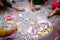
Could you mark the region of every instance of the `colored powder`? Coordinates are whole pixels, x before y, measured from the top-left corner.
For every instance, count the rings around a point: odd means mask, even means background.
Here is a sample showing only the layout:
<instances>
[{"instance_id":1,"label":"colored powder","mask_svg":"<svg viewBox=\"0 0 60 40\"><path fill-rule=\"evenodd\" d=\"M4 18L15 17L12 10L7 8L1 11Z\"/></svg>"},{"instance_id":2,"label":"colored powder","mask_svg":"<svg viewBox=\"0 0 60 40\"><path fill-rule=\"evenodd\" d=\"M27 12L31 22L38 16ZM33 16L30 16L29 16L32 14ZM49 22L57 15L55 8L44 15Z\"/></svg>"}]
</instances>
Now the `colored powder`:
<instances>
[{"instance_id":1,"label":"colored powder","mask_svg":"<svg viewBox=\"0 0 60 40\"><path fill-rule=\"evenodd\" d=\"M47 29L44 33L47 34L48 34L48 33Z\"/></svg>"},{"instance_id":2,"label":"colored powder","mask_svg":"<svg viewBox=\"0 0 60 40\"><path fill-rule=\"evenodd\" d=\"M47 30L50 31L51 29L52 28L48 27Z\"/></svg>"},{"instance_id":3,"label":"colored powder","mask_svg":"<svg viewBox=\"0 0 60 40\"><path fill-rule=\"evenodd\" d=\"M39 31L36 33L41 34L41 32Z\"/></svg>"},{"instance_id":4,"label":"colored powder","mask_svg":"<svg viewBox=\"0 0 60 40\"><path fill-rule=\"evenodd\" d=\"M45 34L46 33L42 32L41 35L44 36Z\"/></svg>"}]
</instances>

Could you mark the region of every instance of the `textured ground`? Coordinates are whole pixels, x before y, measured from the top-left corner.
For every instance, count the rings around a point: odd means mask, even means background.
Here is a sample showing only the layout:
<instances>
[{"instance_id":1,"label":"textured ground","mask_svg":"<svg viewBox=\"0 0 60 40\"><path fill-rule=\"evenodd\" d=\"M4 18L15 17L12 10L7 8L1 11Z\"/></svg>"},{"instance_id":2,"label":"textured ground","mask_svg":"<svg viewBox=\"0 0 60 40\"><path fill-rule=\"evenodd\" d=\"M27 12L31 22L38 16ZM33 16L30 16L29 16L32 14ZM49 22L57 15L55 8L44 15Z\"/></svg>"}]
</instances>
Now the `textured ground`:
<instances>
[{"instance_id":1,"label":"textured ground","mask_svg":"<svg viewBox=\"0 0 60 40\"><path fill-rule=\"evenodd\" d=\"M6 10L2 12L0 12L0 23L5 24L3 26L1 25L0 24L0 28L7 29L7 30L11 28L12 26L12 24L17 23L18 25L18 31L12 35L8 37L11 37L15 39L16 40L32 40L32 38L27 36L26 33L26 29L27 31L28 27L33 27L38 26L37 23L40 21L48 21L52 23L50 24L52 24L56 23L57 24L53 26L53 28L52 32L49 36L39 39L42 40L53 40L58 36L57 32L59 28L60 29L59 25L60 27L59 23L60 25L60 16L56 15L50 18L47 18L48 14L53 10L50 9L50 5L44 6L41 5L41 9L37 11L32 12L30 9L29 4L27 0L24 1L22 0L23 1L19 0L15 3L17 4L13 4L19 7L21 7L25 8L25 12L21 12L10 9ZM6 16L10 16L8 15L12 16L13 20L11 21L6 21L6 18L5 20ZM33 25L33 26L29 23L31 22L35 22L37 24ZM8 25L10 27L6 28L8 27L3 27L7 25ZM11 23L10 26L7 24L10 23ZM2 27L1 28L1 26L2 26ZM23 30L20 30L21 29ZM59 36L60 36L60 35L59 34ZM6 38L7 38L7 37L6 36ZM4 39L5 39L5 38L4 37ZM2 39L1 38L1 40L2 40Z\"/></svg>"}]
</instances>

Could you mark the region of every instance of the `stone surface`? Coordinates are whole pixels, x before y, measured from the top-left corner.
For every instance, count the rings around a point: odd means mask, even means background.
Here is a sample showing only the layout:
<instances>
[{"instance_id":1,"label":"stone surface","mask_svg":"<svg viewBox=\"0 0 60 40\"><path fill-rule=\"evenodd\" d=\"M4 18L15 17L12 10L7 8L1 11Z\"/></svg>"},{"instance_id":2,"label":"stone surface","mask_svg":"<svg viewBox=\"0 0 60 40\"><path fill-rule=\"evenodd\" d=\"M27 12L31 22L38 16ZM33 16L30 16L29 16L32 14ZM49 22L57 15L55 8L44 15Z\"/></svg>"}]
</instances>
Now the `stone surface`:
<instances>
[{"instance_id":1,"label":"stone surface","mask_svg":"<svg viewBox=\"0 0 60 40\"><path fill-rule=\"evenodd\" d=\"M16 31L15 34L12 34L11 37L13 37L15 40L32 40L32 38L28 36L28 37L26 32L29 27L37 27L38 26L37 24L39 21L49 21L53 24L56 22L60 21L60 17L57 15L50 18L47 18L48 15L52 10L49 8L50 5L47 6L43 6L41 5L41 9L37 11L32 12L30 9L29 3L28 0L22 0L21 2L20 0L17 0L16 3L14 5L18 6L18 7L22 7L25 8L25 12L19 12L19 11L15 11L15 10L9 8L8 10L0 12L0 23L1 23L0 26L1 28L9 30L8 29L11 29L12 28L12 26L14 23L17 23L18 24L18 28L22 29L20 31L19 30ZM48 40L54 40L55 37L59 35L54 32L57 32L57 29L54 27L53 32L48 36L47 37L41 38L41 40L47 40L48 39ZM11 15L13 19L12 19L12 21L10 22L10 27L7 28L5 26L9 24L7 23L8 21L5 20L6 16ZM35 24L34 23L31 23L35 25L31 25L30 22L35 22ZM21 16L20 18L19 16ZM19 22L17 23L17 22ZM19 23L19 24L18 23ZM1 24L2 24L2 25ZM22 32L21 32L22 31ZM16 34L16 35L15 35ZM10 37L10 36L9 37Z\"/></svg>"}]
</instances>

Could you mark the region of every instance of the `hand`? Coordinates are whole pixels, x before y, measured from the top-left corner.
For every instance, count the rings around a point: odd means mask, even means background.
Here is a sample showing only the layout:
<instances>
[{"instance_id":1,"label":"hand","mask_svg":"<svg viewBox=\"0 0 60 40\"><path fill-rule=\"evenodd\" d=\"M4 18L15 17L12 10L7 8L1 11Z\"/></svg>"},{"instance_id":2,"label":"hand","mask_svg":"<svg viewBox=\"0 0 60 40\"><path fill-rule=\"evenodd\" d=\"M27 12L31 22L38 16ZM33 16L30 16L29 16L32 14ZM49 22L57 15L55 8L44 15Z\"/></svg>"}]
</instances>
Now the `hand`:
<instances>
[{"instance_id":1,"label":"hand","mask_svg":"<svg viewBox=\"0 0 60 40\"><path fill-rule=\"evenodd\" d=\"M15 7L17 6L12 5L12 8L18 11L25 11L25 9L20 7Z\"/></svg>"},{"instance_id":2,"label":"hand","mask_svg":"<svg viewBox=\"0 0 60 40\"><path fill-rule=\"evenodd\" d=\"M35 5L36 10L39 10L40 9L40 5Z\"/></svg>"},{"instance_id":3,"label":"hand","mask_svg":"<svg viewBox=\"0 0 60 40\"><path fill-rule=\"evenodd\" d=\"M25 9L23 8L18 8L19 11L25 11Z\"/></svg>"},{"instance_id":4,"label":"hand","mask_svg":"<svg viewBox=\"0 0 60 40\"><path fill-rule=\"evenodd\" d=\"M35 7L31 7L32 11L36 10L35 9Z\"/></svg>"},{"instance_id":5,"label":"hand","mask_svg":"<svg viewBox=\"0 0 60 40\"><path fill-rule=\"evenodd\" d=\"M48 18L49 18L53 15L51 15L49 13Z\"/></svg>"},{"instance_id":6,"label":"hand","mask_svg":"<svg viewBox=\"0 0 60 40\"><path fill-rule=\"evenodd\" d=\"M57 11L60 11L60 8L57 8Z\"/></svg>"},{"instance_id":7,"label":"hand","mask_svg":"<svg viewBox=\"0 0 60 40\"><path fill-rule=\"evenodd\" d=\"M17 28L17 24L14 24L13 27L16 31Z\"/></svg>"}]
</instances>

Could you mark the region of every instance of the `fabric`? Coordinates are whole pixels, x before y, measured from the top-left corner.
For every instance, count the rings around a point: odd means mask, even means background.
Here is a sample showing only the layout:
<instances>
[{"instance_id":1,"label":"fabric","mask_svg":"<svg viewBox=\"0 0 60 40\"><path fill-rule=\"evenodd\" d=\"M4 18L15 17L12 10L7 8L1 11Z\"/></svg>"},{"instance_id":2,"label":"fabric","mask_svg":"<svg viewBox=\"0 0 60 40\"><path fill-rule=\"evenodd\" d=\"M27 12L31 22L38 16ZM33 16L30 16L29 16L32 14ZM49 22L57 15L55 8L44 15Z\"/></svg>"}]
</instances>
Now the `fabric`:
<instances>
[{"instance_id":1,"label":"fabric","mask_svg":"<svg viewBox=\"0 0 60 40\"><path fill-rule=\"evenodd\" d=\"M52 4L52 9L55 9L56 7L60 8L60 2L57 1Z\"/></svg>"},{"instance_id":2,"label":"fabric","mask_svg":"<svg viewBox=\"0 0 60 40\"><path fill-rule=\"evenodd\" d=\"M35 5L40 5L42 2L42 0L34 0L33 3Z\"/></svg>"},{"instance_id":3,"label":"fabric","mask_svg":"<svg viewBox=\"0 0 60 40\"><path fill-rule=\"evenodd\" d=\"M4 5L5 6L0 6L0 11L1 11L5 9L8 7L10 7L11 9L12 6L9 2L8 0L1 0Z\"/></svg>"},{"instance_id":4,"label":"fabric","mask_svg":"<svg viewBox=\"0 0 60 40\"><path fill-rule=\"evenodd\" d=\"M57 2L57 1L52 4L52 9L55 9L56 7L60 8L60 2ZM59 11L55 14L53 15L60 15L60 11Z\"/></svg>"},{"instance_id":5,"label":"fabric","mask_svg":"<svg viewBox=\"0 0 60 40\"><path fill-rule=\"evenodd\" d=\"M9 0L2 0L4 5L7 7L12 7L11 2L10 4Z\"/></svg>"},{"instance_id":6,"label":"fabric","mask_svg":"<svg viewBox=\"0 0 60 40\"><path fill-rule=\"evenodd\" d=\"M6 33L6 31L2 29L0 29L0 37L4 36Z\"/></svg>"},{"instance_id":7,"label":"fabric","mask_svg":"<svg viewBox=\"0 0 60 40\"><path fill-rule=\"evenodd\" d=\"M54 2L52 5L52 9L56 9L54 8L58 7L58 2Z\"/></svg>"},{"instance_id":8,"label":"fabric","mask_svg":"<svg viewBox=\"0 0 60 40\"><path fill-rule=\"evenodd\" d=\"M42 2L47 2L47 0L33 0L33 4L35 5L39 5L44 3Z\"/></svg>"}]
</instances>

